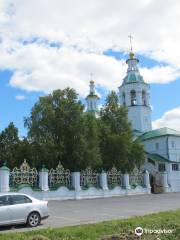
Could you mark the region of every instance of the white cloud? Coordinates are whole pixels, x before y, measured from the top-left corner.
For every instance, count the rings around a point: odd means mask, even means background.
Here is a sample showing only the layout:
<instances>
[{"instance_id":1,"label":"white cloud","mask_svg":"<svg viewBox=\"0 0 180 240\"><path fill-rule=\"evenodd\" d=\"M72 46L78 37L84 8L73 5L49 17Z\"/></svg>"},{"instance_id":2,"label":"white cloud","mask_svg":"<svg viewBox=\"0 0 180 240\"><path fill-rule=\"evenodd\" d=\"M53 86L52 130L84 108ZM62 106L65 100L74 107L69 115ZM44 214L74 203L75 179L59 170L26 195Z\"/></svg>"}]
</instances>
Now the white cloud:
<instances>
[{"instance_id":1,"label":"white cloud","mask_svg":"<svg viewBox=\"0 0 180 240\"><path fill-rule=\"evenodd\" d=\"M180 105L179 107L172 109L171 110L164 113L162 117L154 121L153 122L153 127L154 129L163 127L167 127L178 130L180 131Z\"/></svg>"},{"instance_id":2,"label":"white cloud","mask_svg":"<svg viewBox=\"0 0 180 240\"><path fill-rule=\"evenodd\" d=\"M14 99L21 101L26 99L27 98L23 95L18 95L14 97L16 98Z\"/></svg>"},{"instance_id":3,"label":"white cloud","mask_svg":"<svg viewBox=\"0 0 180 240\"><path fill-rule=\"evenodd\" d=\"M76 49L63 47L58 49L35 44L30 44L19 48L19 49L11 53L11 57L9 57L9 53L1 51L0 60L0 67L3 69L8 68L14 70L14 73L10 81L10 85L12 86L31 91L43 91L47 93L58 88L64 88L68 86L75 88L83 97L86 93L87 95L90 77L90 73L94 73L95 82L100 85L110 89L116 88L119 84L119 79L122 79L122 73L121 61L118 61L111 57L95 53L81 52L74 50Z\"/></svg>"},{"instance_id":4,"label":"white cloud","mask_svg":"<svg viewBox=\"0 0 180 240\"><path fill-rule=\"evenodd\" d=\"M180 30L176 25L180 21L179 0L171 1L167 0L165 5L164 0L139 0L135 1L129 0L125 1L121 0L93 0L89 1L79 0L72 1L54 0L50 1L46 0L33 0L29 1L17 0L0 0L0 69L10 69L14 73L10 81L12 86L31 91L41 91L48 92L56 88L73 87L83 96L87 93L88 89L89 73L94 72L96 83L109 89L116 89L121 83L124 73L124 68L121 61L116 60L103 54L105 50L112 49L116 50L127 51L129 45L127 36L131 33L136 36L133 44L136 51L156 60L166 62L166 66L158 66L151 68L142 68L141 72L147 82L152 83L165 83L176 80L180 75L179 67L180 67L179 55L180 49L179 41L180 37ZM62 48L54 48L50 47L49 43L58 43ZM24 41L29 41L29 44L23 45Z\"/></svg>"},{"instance_id":5,"label":"white cloud","mask_svg":"<svg viewBox=\"0 0 180 240\"><path fill-rule=\"evenodd\" d=\"M178 39L180 32L176 25L180 20L179 4L179 0L167 0L165 5L163 0L139 0L135 1L129 0L125 1L121 0L98 0L100 1L92 0L91 1L77 0L73 1L69 0L52 0L51 2L47 0L33 0L29 1L15 0L2 0L2 13L6 13L6 18L9 20L4 27L11 29L11 39L28 38L37 36L54 41L59 41L64 44L75 44L86 49L96 49L103 50L116 47L122 49L128 49L127 35L131 33L135 35L135 46L138 51L151 51L151 53L157 53L158 56L164 58L166 54L171 52L171 55L178 55L177 51L179 43ZM162 56L162 51L164 52L164 57Z\"/></svg>"},{"instance_id":6,"label":"white cloud","mask_svg":"<svg viewBox=\"0 0 180 240\"><path fill-rule=\"evenodd\" d=\"M141 68L141 73L143 76L145 81L149 83L167 83L176 80L179 76L180 78L180 70L175 68L176 67L168 66L155 66L157 67L147 68Z\"/></svg>"}]
</instances>

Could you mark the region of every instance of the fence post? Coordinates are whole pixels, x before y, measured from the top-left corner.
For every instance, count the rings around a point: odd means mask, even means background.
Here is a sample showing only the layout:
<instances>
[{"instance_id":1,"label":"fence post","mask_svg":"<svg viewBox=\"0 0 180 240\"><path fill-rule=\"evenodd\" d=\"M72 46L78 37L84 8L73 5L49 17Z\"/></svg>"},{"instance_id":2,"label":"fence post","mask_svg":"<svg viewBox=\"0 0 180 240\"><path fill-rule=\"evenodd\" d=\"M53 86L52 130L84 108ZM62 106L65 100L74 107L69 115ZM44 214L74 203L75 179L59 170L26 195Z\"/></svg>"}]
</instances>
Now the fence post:
<instances>
[{"instance_id":1,"label":"fence post","mask_svg":"<svg viewBox=\"0 0 180 240\"><path fill-rule=\"evenodd\" d=\"M169 192L168 178L167 172L163 172L161 173L162 181L163 191L165 192Z\"/></svg>"},{"instance_id":2,"label":"fence post","mask_svg":"<svg viewBox=\"0 0 180 240\"><path fill-rule=\"evenodd\" d=\"M149 179L149 172L146 170L145 169L144 176L144 186L148 189L148 193L151 193L151 187Z\"/></svg>"},{"instance_id":3,"label":"fence post","mask_svg":"<svg viewBox=\"0 0 180 240\"><path fill-rule=\"evenodd\" d=\"M126 172L123 176L123 183L124 187L128 190L131 189L129 182L129 174L127 173Z\"/></svg>"},{"instance_id":4,"label":"fence post","mask_svg":"<svg viewBox=\"0 0 180 240\"><path fill-rule=\"evenodd\" d=\"M80 191L81 190L80 181L80 172L73 172L72 175L72 183L75 190L76 191Z\"/></svg>"},{"instance_id":5,"label":"fence post","mask_svg":"<svg viewBox=\"0 0 180 240\"><path fill-rule=\"evenodd\" d=\"M102 189L104 190L108 190L107 176L107 173L103 171L102 172L100 175L100 184Z\"/></svg>"},{"instance_id":6,"label":"fence post","mask_svg":"<svg viewBox=\"0 0 180 240\"><path fill-rule=\"evenodd\" d=\"M8 167L7 167L5 163L0 169L0 192L8 192L10 190L9 187L9 183L10 171Z\"/></svg>"},{"instance_id":7,"label":"fence post","mask_svg":"<svg viewBox=\"0 0 180 240\"><path fill-rule=\"evenodd\" d=\"M43 166L39 173L39 188L43 191L47 191L49 190L48 181L48 169L45 168L45 165L43 165Z\"/></svg>"}]
</instances>

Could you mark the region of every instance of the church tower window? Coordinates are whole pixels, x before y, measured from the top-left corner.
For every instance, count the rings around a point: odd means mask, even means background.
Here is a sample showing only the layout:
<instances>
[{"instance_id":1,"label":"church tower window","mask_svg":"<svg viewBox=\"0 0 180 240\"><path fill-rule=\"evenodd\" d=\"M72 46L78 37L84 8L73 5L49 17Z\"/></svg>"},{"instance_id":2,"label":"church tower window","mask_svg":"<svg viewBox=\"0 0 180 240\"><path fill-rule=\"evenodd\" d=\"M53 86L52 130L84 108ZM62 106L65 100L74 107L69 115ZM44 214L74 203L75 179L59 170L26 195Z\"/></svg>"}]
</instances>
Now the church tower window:
<instances>
[{"instance_id":1,"label":"church tower window","mask_svg":"<svg viewBox=\"0 0 180 240\"><path fill-rule=\"evenodd\" d=\"M142 92L142 103L144 106L148 106L147 105L146 93L144 89Z\"/></svg>"},{"instance_id":2,"label":"church tower window","mask_svg":"<svg viewBox=\"0 0 180 240\"><path fill-rule=\"evenodd\" d=\"M131 90L130 94L131 96L131 106L137 105L136 104L136 94L135 90Z\"/></svg>"}]
</instances>

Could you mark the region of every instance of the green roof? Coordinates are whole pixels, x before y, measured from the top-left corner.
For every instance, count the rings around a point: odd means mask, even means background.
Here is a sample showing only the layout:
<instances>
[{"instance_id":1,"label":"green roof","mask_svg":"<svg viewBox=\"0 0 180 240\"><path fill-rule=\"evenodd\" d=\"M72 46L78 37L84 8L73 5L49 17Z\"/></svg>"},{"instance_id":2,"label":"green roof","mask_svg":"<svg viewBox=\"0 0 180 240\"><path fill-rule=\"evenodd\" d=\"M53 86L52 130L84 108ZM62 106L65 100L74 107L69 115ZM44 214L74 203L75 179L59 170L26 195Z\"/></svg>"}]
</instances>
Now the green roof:
<instances>
[{"instance_id":1,"label":"green roof","mask_svg":"<svg viewBox=\"0 0 180 240\"><path fill-rule=\"evenodd\" d=\"M170 162L168 163L172 162L168 159L167 159L164 157L158 154L154 153L146 153L148 158L154 161L163 162Z\"/></svg>"},{"instance_id":2,"label":"green roof","mask_svg":"<svg viewBox=\"0 0 180 240\"><path fill-rule=\"evenodd\" d=\"M139 135L137 136L144 134L142 132L136 129L134 129L133 132L134 135Z\"/></svg>"},{"instance_id":3,"label":"green roof","mask_svg":"<svg viewBox=\"0 0 180 240\"><path fill-rule=\"evenodd\" d=\"M90 98L94 98L95 97L99 99L98 95L94 94L89 94L86 98L86 99Z\"/></svg>"},{"instance_id":4,"label":"green roof","mask_svg":"<svg viewBox=\"0 0 180 240\"><path fill-rule=\"evenodd\" d=\"M154 161L161 162L176 163L180 163L177 161L172 161L158 154L154 153L150 153L146 152L147 157L152 160Z\"/></svg>"},{"instance_id":5,"label":"green roof","mask_svg":"<svg viewBox=\"0 0 180 240\"><path fill-rule=\"evenodd\" d=\"M136 82L144 82L143 78L139 73L135 72L131 72L127 74L123 81L124 83L128 83L131 82L129 83Z\"/></svg>"},{"instance_id":6,"label":"green roof","mask_svg":"<svg viewBox=\"0 0 180 240\"><path fill-rule=\"evenodd\" d=\"M157 138L163 136L171 135L175 136L179 136L180 138L180 132L173 129L172 129L165 127L164 128L156 129L145 133L141 135L138 139L142 141L143 141L153 138Z\"/></svg>"}]
</instances>

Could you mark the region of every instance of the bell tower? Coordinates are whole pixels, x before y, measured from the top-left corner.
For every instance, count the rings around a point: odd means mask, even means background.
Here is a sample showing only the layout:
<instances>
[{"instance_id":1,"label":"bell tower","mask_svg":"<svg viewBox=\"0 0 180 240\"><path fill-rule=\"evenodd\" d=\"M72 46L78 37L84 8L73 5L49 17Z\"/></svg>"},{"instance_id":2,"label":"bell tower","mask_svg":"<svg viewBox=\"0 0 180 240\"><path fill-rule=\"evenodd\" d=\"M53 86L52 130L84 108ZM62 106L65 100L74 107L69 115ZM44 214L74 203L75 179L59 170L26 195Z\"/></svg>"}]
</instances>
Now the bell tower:
<instances>
[{"instance_id":1,"label":"bell tower","mask_svg":"<svg viewBox=\"0 0 180 240\"><path fill-rule=\"evenodd\" d=\"M98 117L99 112L98 108L98 104L99 98L97 94L95 92L95 84L93 80L91 79L89 87L90 88L89 93L89 94L86 98L87 106L87 110L85 111L92 113L97 117Z\"/></svg>"},{"instance_id":2,"label":"bell tower","mask_svg":"<svg viewBox=\"0 0 180 240\"><path fill-rule=\"evenodd\" d=\"M132 51L132 46L129 54L129 58L126 61L127 66L128 64L127 73L122 84L119 88L119 94L120 104L126 106L128 109L128 118L129 120L132 124L133 130L137 130L141 132L146 132L152 130L151 115L151 109L149 100L150 98L150 85L146 83L145 83L143 78L140 74L138 67L138 63L139 61L135 56L135 55Z\"/></svg>"}]
</instances>

